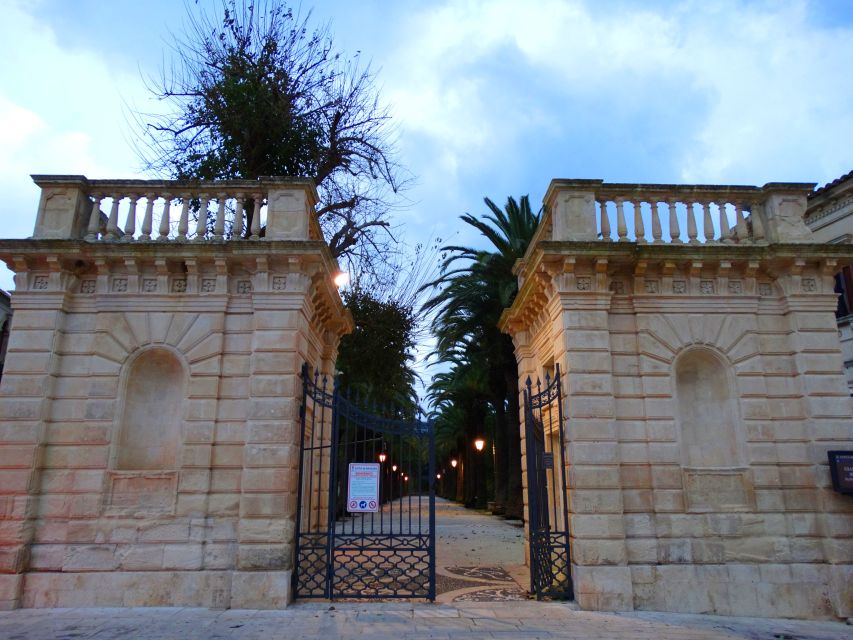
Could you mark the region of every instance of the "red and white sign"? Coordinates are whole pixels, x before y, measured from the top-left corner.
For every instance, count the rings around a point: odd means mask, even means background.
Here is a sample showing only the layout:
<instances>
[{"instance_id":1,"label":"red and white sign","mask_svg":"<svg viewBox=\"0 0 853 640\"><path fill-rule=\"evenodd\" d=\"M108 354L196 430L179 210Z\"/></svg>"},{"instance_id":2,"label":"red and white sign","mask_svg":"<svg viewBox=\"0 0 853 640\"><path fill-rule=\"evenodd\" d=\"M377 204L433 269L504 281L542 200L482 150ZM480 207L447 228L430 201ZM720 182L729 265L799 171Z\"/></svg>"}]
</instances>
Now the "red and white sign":
<instances>
[{"instance_id":1,"label":"red and white sign","mask_svg":"<svg viewBox=\"0 0 853 640\"><path fill-rule=\"evenodd\" d=\"M378 512L380 463L349 463L347 510L352 513L369 512Z\"/></svg>"}]
</instances>

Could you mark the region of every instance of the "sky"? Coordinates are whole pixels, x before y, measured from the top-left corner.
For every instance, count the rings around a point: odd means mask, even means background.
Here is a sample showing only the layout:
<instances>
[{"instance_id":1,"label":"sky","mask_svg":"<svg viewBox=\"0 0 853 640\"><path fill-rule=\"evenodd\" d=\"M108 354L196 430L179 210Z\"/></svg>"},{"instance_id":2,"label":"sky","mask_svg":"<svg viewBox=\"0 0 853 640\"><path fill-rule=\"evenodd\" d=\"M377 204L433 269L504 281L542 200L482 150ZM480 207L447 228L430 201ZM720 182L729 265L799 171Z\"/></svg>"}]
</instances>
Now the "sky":
<instances>
[{"instance_id":1,"label":"sky","mask_svg":"<svg viewBox=\"0 0 853 640\"><path fill-rule=\"evenodd\" d=\"M528 193L537 207L551 178L597 178L614 182L761 184L772 181L827 182L853 169L853 0L684 1L580 0L317 1L304 3L317 25L329 23L338 50L371 61L382 98L393 114L400 160L416 178L405 206L395 214L400 236L410 244L431 237L469 244L477 240L457 219L463 212L482 213L484 195L499 203ZM143 82L169 61L171 41L182 31L187 9L212 8L212 0L183 3L173 0L0 0L0 174L2 238L26 237L32 233L39 194L28 175L38 173L83 174L91 178L145 177L134 149L130 111L154 109ZM11 272L1 269L0 288L12 289Z\"/></svg>"}]
</instances>

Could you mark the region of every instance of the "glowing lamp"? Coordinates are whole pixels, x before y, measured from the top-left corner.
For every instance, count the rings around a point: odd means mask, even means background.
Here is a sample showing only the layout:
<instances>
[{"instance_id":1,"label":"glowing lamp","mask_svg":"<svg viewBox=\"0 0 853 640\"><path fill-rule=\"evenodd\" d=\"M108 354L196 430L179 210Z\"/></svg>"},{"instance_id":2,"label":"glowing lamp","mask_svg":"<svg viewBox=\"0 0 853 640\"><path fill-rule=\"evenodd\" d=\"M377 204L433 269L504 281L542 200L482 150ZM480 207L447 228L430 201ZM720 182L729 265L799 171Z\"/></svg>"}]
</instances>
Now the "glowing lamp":
<instances>
[{"instance_id":1,"label":"glowing lamp","mask_svg":"<svg viewBox=\"0 0 853 640\"><path fill-rule=\"evenodd\" d=\"M436 477L439 481L441 479L441 475L440 473L436 475Z\"/></svg>"},{"instance_id":2,"label":"glowing lamp","mask_svg":"<svg viewBox=\"0 0 853 640\"><path fill-rule=\"evenodd\" d=\"M477 438L474 442L474 446L477 451L479 452L483 451L485 444L485 440L481 438Z\"/></svg>"},{"instance_id":3,"label":"glowing lamp","mask_svg":"<svg viewBox=\"0 0 853 640\"><path fill-rule=\"evenodd\" d=\"M386 453L383 452L378 454L378 456L380 463L384 463L387 457Z\"/></svg>"},{"instance_id":4,"label":"glowing lamp","mask_svg":"<svg viewBox=\"0 0 853 640\"><path fill-rule=\"evenodd\" d=\"M392 466L392 472L396 472L397 470L397 466L398 465L394 464Z\"/></svg>"},{"instance_id":5,"label":"glowing lamp","mask_svg":"<svg viewBox=\"0 0 853 640\"><path fill-rule=\"evenodd\" d=\"M409 476L405 475L403 479L407 482L409 480Z\"/></svg>"},{"instance_id":6,"label":"glowing lamp","mask_svg":"<svg viewBox=\"0 0 853 640\"><path fill-rule=\"evenodd\" d=\"M455 459L451 459L450 463L453 468L456 468L458 463L459 462Z\"/></svg>"},{"instance_id":7,"label":"glowing lamp","mask_svg":"<svg viewBox=\"0 0 853 640\"><path fill-rule=\"evenodd\" d=\"M350 276L348 272L341 271L334 276L333 280L336 286L340 288L346 285L350 282Z\"/></svg>"}]
</instances>

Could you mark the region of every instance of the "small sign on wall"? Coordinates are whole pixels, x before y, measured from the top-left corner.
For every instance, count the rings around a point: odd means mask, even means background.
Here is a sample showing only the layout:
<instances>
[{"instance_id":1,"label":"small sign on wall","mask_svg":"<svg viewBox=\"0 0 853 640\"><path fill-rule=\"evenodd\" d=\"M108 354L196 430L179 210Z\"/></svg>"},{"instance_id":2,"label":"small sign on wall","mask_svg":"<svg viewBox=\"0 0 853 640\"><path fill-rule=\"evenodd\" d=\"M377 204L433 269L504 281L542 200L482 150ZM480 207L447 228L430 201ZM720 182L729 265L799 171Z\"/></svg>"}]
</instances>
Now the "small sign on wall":
<instances>
[{"instance_id":1,"label":"small sign on wall","mask_svg":"<svg viewBox=\"0 0 853 640\"><path fill-rule=\"evenodd\" d=\"M833 487L834 490L843 494L853 495L853 451L837 451L828 451L829 464Z\"/></svg>"},{"instance_id":2,"label":"small sign on wall","mask_svg":"<svg viewBox=\"0 0 853 640\"><path fill-rule=\"evenodd\" d=\"M380 463L349 463L347 511L351 513L378 512L379 502L379 485Z\"/></svg>"}]
</instances>

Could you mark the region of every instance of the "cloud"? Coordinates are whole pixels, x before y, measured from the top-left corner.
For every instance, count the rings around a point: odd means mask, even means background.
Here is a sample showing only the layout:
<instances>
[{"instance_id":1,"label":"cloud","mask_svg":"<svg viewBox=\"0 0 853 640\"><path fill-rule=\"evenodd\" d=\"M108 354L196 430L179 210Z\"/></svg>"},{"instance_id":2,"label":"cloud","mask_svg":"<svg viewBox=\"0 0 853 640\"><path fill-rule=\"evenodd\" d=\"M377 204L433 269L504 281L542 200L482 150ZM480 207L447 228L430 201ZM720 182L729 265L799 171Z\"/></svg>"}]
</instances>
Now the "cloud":
<instances>
[{"instance_id":1,"label":"cloud","mask_svg":"<svg viewBox=\"0 0 853 640\"><path fill-rule=\"evenodd\" d=\"M604 11L594 2L551 0L521 6L510 0L481 0L431 5L412 16L382 73L402 125L421 148L429 148L433 162L426 171L454 180L466 169L494 166L495 158L520 154L529 165L536 160L524 156L524 145L544 136L562 137L571 149L576 127L599 127L600 144L611 147L610 166L618 167L622 155L634 149L647 160L638 181L657 171L657 179L710 182L783 180L827 180L847 170L853 133L853 84L845 81L853 64L853 30L849 27L828 27L813 19L811 5L798 1L746 4L734 1L668 3L665 9L625 3L616 11ZM540 175L543 183L554 176Z\"/></svg>"},{"instance_id":2,"label":"cloud","mask_svg":"<svg viewBox=\"0 0 853 640\"><path fill-rule=\"evenodd\" d=\"M5 79L0 88L0 192L4 193L3 237L26 237L31 234L39 197L38 189L28 176L33 173L85 174L91 177L134 177L138 175L136 157L124 137L125 124L122 97L134 97L138 78L116 73L110 67L109 60L92 51L62 49L52 29L28 13L29 5L7 1L3 9L3 24L0 42L0 74ZM8 289L13 287L11 273L3 267L0 271L0 288Z\"/></svg>"}]
</instances>

